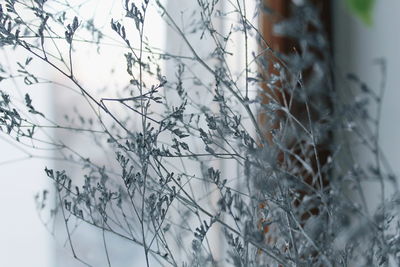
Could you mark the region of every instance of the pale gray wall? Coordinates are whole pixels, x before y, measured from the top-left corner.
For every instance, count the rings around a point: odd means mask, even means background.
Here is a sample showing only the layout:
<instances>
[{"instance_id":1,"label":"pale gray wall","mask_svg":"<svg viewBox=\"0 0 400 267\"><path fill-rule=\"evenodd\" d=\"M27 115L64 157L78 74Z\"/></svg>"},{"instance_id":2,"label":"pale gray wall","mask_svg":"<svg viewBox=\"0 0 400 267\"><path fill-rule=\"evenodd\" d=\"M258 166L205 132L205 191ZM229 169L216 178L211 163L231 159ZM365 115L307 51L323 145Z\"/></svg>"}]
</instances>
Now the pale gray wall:
<instances>
[{"instance_id":1,"label":"pale gray wall","mask_svg":"<svg viewBox=\"0 0 400 267\"><path fill-rule=\"evenodd\" d=\"M32 151L26 147L18 144L6 134L0 131L0 266L36 266L51 267L51 243L50 236L43 225L40 221L37 213L34 198L35 194L39 193L49 185L48 180L45 176L44 167L49 165L49 160L39 159L27 159L27 155L24 150ZM49 87L45 86L33 91L21 81L3 80L0 85L0 89L11 95L16 97L23 95L28 91L35 100L35 106L40 107L40 111L47 112L50 110L50 102ZM5 54L3 50L0 54L0 60L3 65L7 66L7 62L24 61L25 55L22 51L12 52L8 49L9 53ZM35 62L32 62L36 68L41 69L41 65ZM47 152L42 152L37 155L48 156Z\"/></svg>"},{"instance_id":2,"label":"pale gray wall","mask_svg":"<svg viewBox=\"0 0 400 267\"><path fill-rule=\"evenodd\" d=\"M380 84L383 78L378 65L374 64L374 60L380 58L385 59L387 67L385 92L383 103L380 126L380 136L379 140L383 153L386 157L396 175L400 175L400 64L400 36L399 32L400 20L400 1L396 0L377 0L373 15L373 25L367 26L360 20L349 12L343 1L333 1L334 15L334 48L336 63L335 69L338 79L336 83L337 89L350 98L349 88L345 86L343 77L348 73L354 73L372 89L377 93L379 90ZM379 188L377 182L366 187L368 191L368 200L371 207L376 207ZM356 158L360 163L364 163L371 161L371 157L365 155L364 153L360 153ZM371 106L371 112L375 112L374 106ZM385 188L390 191L388 186Z\"/></svg>"}]
</instances>

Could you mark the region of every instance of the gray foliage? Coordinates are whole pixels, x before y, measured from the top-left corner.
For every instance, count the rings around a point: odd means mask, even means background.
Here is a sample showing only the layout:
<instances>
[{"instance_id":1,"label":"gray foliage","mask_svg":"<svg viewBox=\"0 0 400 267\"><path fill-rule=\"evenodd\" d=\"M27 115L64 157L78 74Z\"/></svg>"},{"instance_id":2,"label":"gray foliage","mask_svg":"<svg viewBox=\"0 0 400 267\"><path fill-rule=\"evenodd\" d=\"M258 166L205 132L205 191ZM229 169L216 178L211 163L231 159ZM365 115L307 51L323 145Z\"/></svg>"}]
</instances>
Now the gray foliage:
<instances>
[{"instance_id":1,"label":"gray foliage","mask_svg":"<svg viewBox=\"0 0 400 267\"><path fill-rule=\"evenodd\" d=\"M222 9L218 0L197 0L197 10L182 25L181 18L173 17L161 1L153 0L115 2L116 8L124 15L110 17L107 26L97 26L94 18L86 19L78 13L85 5L84 1L6 0L0 4L0 45L8 55L22 50L26 58L25 62L13 61L10 66L2 63L0 70L1 97L0 102L0 131L32 149L27 156L36 157L35 151L43 145L55 151L52 159L71 163L60 169L46 167L44 172L54 183L54 190L45 190L36 197L40 214L49 213L48 228L59 217L63 222L72 256L85 265L96 265L82 257L75 244L80 241L74 233L82 222L100 230L104 243L105 264L113 265L110 245L104 236L110 234L141 246L148 265L177 266L353 266L395 266L400 264L399 209L400 200L396 180L379 148L379 119L384 87L384 83L377 94L354 75L349 75L345 85L354 88L345 94L355 94L350 103L341 90L334 90L329 43L314 6L306 1L292 7L292 16L275 26L276 33L292 38L301 48L285 55L272 50L246 11L246 1L227 1L228 9ZM107 90L98 96L80 80L79 69L74 68L74 54L81 45L88 45L100 54L106 41L112 39L126 65L116 67L126 71L122 87L111 93ZM45 82L59 87L58 81L39 77L31 64L40 60L63 78L64 89L77 93L74 97L83 100L89 111L82 111L78 108L67 112L64 120L56 121L44 113L29 94L19 97L9 80L20 80L27 89ZM151 4L187 49L188 54L176 55L155 48L146 37L145 27L156 27L146 16ZM57 131L90 139L87 151L78 151L61 138L51 138L50 131L57 136ZM380 198L376 210L369 207L364 184L373 182ZM244 54L232 55L230 44L235 42L235 35L243 40ZM232 56L245 57L245 67L241 73L233 72ZM371 162L366 164L351 156L361 150L371 155ZM221 32L215 24L220 20L232 25L228 32ZM205 40L213 44L205 54L192 40L201 44ZM248 41L257 39L262 50L250 51ZM379 60L378 65L385 79L385 63ZM273 13L267 6L260 6L257 11ZM370 102L376 106L376 112L370 108ZM387 186L394 189L388 193Z\"/></svg>"}]
</instances>

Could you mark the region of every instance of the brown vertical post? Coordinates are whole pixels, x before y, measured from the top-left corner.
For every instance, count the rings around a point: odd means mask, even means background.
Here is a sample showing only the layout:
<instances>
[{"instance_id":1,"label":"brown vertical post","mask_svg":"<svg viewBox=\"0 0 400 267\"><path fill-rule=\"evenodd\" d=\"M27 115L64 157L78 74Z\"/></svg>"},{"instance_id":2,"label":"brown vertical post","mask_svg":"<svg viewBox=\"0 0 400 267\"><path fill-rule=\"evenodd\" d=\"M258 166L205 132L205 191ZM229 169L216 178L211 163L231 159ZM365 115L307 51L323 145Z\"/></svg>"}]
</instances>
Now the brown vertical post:
<instances>
[{"instance_id":1,"label":"brown vertical post","mask_svg":"<svg viewBox=\"0 0 400 267\"><path fill-rule=\"evenodd\" d=\"M273 29L275 24L291 16L291 6L294 5L292 0L263 0L265 5L272 13L261 12L260 21L260 30L267 45L260 41L260 50L265 51L266 45L278 54L284 54L297 53L300 49L294 40L290 38L276 35ZM331 12L329 0L312 0L320 14L321 21L326 33L328 41L331 41ZM276 84L283 89L276 93L276 89L270 88L264 82L262 86L265 93L261 95L263 104L269 103L271 99L268 95L274 96L274 99L282 104L284 99L288 97L283 84ZM266 113L258 113L259 123L265 131L264 134L267 141L272 143L272 136L269 130L278 128L278 124L271 124ZM264 57L268 58L268 64L265 73L260 73L261 77L266 78L262 80L268 80L267 77L272 74L278 74L276 69L272 66L279 60L275 57L269 54ZM290 112L301 121L305 113L305 104L295 99ZM329 146L325 144L318 144L317 149L320 163L324 165L327 161L328 156L330 155ZM306 173L295 173L296 176L301 177L307 183L314 187L322 186L320 184L316 185L312 180L311 175ZM313 208L303 214L298 215L303 222L310 217L319 213L318 208ZM273 236L273 227L270 231L269 227L261 229L266 235L269 231L267 242L273 243L275 239ZM297 190L301 197L293 202L294 206L299 206L306 192ZM302 74L305 81L311 76L313 69L307 70ZM311 100L314 101L323 101L329 107L328 98L322 94L321 98ZM316 163L314 159L310 159L313 168L317 168ZM284 160L281 152L277 160L282 163ZM324 187L328 185L327 177L324 177L323 185ZM292 149L295 154L302 152L297 152L296 143ZM311 111L312 115L318 118L319 116L316 111ZM266 203L262 202L259 206L260 210L264 208ZM322 58L318 51L313 51L317 57ZM305 153L297 155L304 158ZM263 225L262 223L264 219L262 218L259 225ZM310 32L316 29L310 28ZM277 113L278 118L281 115ZM331 46L328 46L331 50Z\"/></svg>"},{"instance_id":2,"label":"brown vertical post","mask_svg":"<svg viewBox=\"0 0 400 267\"><path fill-rule=\"evenodd\" d=\"M261 12L260 21L260 30L267 44L261 42L260 50L264 50L268 46L273 51L278 54L287 54L295 52L298 50L296 42L294 40L287 37L276 35L273 29L276 24L282 20L290 16L292 0L263 0L264 6L273 12L271 13ZM331 15L330 0L310 0L320 12L320 17L329 41L332 41L331 32ZM271 141L271 137L266 127L268 123L268 119L265 114L259 114L258 118L260 123L266 130L265 134L268 140ZM275 69L274 69L272 64L278 60L274 57L269 57L268 73L261 73L262 77L266 77L270 74L273 73L277 74ZM274 92L263 83L263 88L266 92L279 98L278 100L283 101L284 95ZM267 103L271 100L266 95L262 95L263 103ZM269 127L275 128L276 124ZM307 73L304 73L304 77L307 77Z\"/></svg>"},{"instance_id":3,"label":"brown vertical post","mask_svg":"<svg viewBox=\"0 0 400 267\"><path fill-rule=\"evenodd\" d=\"M290 4L291 0L263 0L264 7L267 7L274 12L268 15L264 12L261 12L260 29L264 39L268 43L261 42L261 46L260 49L263 50L267 48L267 45L273 51L277 53L288 53L291 45L290 39L274 34L273 26L277 23L283 19L288 17L290 13ZM271 125L268 121L269 119L265 113L260 113L258 117L261 125L264 130L265 138L270 142L272 141L272 137L269 131L271 127L276 129L277 125ZM269 75L276 72L273 68L273 63L276 58L272 57L268 59L271 61L268 64L268 73L261 73L261 76L265 77L265 81ZM270 95L275 95L279 92L273 92L272 89L267 86L264 82L262 86L265 91ZM264 104L268 103L272 100L268 96L263 94L261 97ZM281 102L283 96L279 95L281 96L276 96L279 98L279 102Z\"/></svg>"},{"instance_id":4,"label":"brown vertical post","mask_svg":"<svg viewBox=\"0 0 400 267\"><path fill-rule=\"evenodd\" d=\"M273 31L273 26L280 20L289 16L290 8L290 0L264 0L264 5L272 10L274 12L271 14L266 14L263 12L261 16L261 28L263 35L264 39L268 42L268 44L274 51L279 52L284 52L282 53L288 52L289 48L289 42L286 38L279 36L275 35Z\"/></svg>"}]
</instances>

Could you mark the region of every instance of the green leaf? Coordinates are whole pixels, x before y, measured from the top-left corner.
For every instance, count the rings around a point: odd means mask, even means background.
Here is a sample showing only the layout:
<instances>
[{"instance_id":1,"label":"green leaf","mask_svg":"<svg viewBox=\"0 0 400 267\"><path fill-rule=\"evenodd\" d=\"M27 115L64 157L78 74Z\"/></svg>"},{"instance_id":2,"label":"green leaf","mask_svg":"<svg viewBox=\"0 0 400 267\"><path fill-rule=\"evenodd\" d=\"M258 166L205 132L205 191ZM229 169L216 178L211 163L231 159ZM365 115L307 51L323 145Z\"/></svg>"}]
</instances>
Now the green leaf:
<instances>
[{"instance_id":1,"label":"green leaf","mask_svg":"<svg viewBox=\"0 0 400 267\"><path fill-rule=\"evenodd\" d=\"M372 23L373 10L375 2L375 0L346 0L347 3L352 12L356 14L364 23L370 26Z\"/></svg>"}]
</instances>

